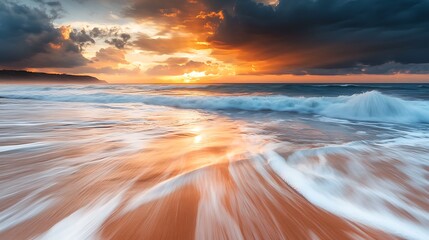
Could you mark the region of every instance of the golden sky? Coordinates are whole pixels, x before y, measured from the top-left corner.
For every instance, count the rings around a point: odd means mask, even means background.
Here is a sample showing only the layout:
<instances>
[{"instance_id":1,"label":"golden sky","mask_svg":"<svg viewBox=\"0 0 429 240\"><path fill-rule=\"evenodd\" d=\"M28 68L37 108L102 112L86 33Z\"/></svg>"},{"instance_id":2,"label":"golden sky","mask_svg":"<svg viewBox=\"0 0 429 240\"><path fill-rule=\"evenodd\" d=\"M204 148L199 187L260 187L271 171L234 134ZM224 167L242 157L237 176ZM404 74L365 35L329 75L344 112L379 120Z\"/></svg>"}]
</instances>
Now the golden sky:
<instances>
[{"instance_id":1,"label":"golden sky","mask_svg":"<svg viewBox=\"0 0 429 240\"><path fill-rule=\"evenodd\" d=\"M5 18L4 38L0 42L6 57L0 59L0 66L4 68L49 72L92 75L112 83L139 83L152 82L175 83L221 82L419 82L428 81L429 65L429 50L427 44L429 33L429 19L421 9L429 9L429 1L416 1L414 5L404 0L393 2L385 0L370 1L278 0L130 0L123 1L105 0L72 0L68 1L20 0L0 3L0 16ZM21 50L13 52L9 45ZM22 27L22 31L16 31L16 26Z\"/></svg>"}]
</instances>

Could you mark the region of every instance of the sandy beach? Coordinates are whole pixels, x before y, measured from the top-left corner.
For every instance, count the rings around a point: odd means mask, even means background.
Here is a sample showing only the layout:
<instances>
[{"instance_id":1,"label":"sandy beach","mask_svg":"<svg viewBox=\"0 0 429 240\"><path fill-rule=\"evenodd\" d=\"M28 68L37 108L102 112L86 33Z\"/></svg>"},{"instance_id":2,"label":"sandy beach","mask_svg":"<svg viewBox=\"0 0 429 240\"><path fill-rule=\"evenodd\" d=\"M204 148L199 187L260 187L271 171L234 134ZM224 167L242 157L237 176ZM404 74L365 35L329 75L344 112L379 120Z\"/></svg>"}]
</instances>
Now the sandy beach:
<instances>
[{"instance_id":1,"label":"sandy beach","mask_svg":"<svg viewBox=\"0 0 429 240\"><path fill-rule=\"evenodd\" d=\"M427 186L427 145L429 137L421 133L425 125L393 125L389 123L359 122L287 112L258 110L254 107L271 106L263 96L247 97L220 95L214 91L213 96L198 95L198 89L159 90L155 95L149 91L142 101L154 101L154 104L141 104L134 94L129 95L130 88L140 90L140 86L112 86L108 90L91 87L84 89L52 88L54 101L0 98L0 110L3 117L0 122L0 239L288 239L425 239L429 205ZM212 110L188 109L199 104L205 107L226 106L222 99L251 110ZM110 104L93 99L93 91L115 91ZM354 95L350 98L390 99L379 93L376 98L370 95ZM299 102L288 97L273 96L271 100ZM180 107L160 106L161 102L168 106L170 99ZM326 103L326 98L312 98L300 102L319 100ZM176 96L180 93L193 94L194 98ZM129 102L115 102L118 95L121 101L130 98ZM337 102L345 98L331 98ZM147 86L155 89L164 86Z\"/></svg>"}]
</instances>

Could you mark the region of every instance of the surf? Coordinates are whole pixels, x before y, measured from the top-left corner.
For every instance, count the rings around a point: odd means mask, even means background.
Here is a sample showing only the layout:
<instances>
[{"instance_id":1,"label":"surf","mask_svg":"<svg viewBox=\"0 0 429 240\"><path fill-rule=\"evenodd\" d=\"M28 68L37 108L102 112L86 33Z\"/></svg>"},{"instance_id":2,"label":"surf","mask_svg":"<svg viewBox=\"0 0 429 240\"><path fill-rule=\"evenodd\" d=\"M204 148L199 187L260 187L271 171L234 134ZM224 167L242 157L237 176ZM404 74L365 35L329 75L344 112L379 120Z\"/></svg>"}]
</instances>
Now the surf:
<instances>
[{"instance_id":1,"label":"surf","mask_svg":"<svg viewBox=\"0 0 429 240\"><path fill-rule=\"evenodd\" d=\"M228 111L238 110L243 111L261 111L292 112L302 114L310 114L349 120L412 124L410 123L429 123L429 102L422 100L408 100L393 96L387 95L375 90L351 95L343 95L335 97L294 97L283 95L232 95L184 96L180 96L159 92L162 86L154 86L156 90L148 89L144 92L132 91L121 89L114 91L110 90L106 92L101 89L95 89L87 90L62 88L50 91L33 89L30 91L26 89L19 91L0 91L0 97L11 99L41 100L46 101L73 102L110 104L121 103L139 103L151 105L190 109L213 111L223 110ZM172 88L175 86L165 86L165 88Z\"/></svg>"},{"instance_id":2,"label":"surf","mask_svg":"<svg viewBox=\"0 0 429 240\"><path fill-rule=\"evenodd\" d=\"M424 178L429 159L426 152L429 141L428 136L417 138L397 138L386 141L366 142L355 142L311 148L297 149L291 149L290 154L279 154L276 150L292 147L284 144L271 144L267 145L263 154L274 172L310 202L330 212L348 219L357 222L409 239L428 239L429 232L426 226L429 224L429 205L411 196L428 197L426 190L429 186L429 182Z\"/></svg>"}]
</instances>

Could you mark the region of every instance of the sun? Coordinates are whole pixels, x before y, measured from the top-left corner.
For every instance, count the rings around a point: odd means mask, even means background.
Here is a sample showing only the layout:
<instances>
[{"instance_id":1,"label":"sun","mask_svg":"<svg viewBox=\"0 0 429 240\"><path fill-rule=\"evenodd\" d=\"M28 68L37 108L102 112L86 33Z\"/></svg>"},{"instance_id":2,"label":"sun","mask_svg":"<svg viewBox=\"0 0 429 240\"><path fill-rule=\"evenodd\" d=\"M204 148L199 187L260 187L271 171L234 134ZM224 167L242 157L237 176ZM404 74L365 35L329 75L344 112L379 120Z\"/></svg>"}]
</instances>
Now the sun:
<instances>
[{"instance_id":1,"label":"sun","mask_svg":"<svg viewBox=\"0 0 429 240\"><path fill-rule=\"evenodd\" d=\"M183 82L185 83L189 83L194 82L198 80L203 77L205 77L207 76L205 71L197 72L199 71L194 71L187 73L183 74Z\"/></svg>"}]
</instances>

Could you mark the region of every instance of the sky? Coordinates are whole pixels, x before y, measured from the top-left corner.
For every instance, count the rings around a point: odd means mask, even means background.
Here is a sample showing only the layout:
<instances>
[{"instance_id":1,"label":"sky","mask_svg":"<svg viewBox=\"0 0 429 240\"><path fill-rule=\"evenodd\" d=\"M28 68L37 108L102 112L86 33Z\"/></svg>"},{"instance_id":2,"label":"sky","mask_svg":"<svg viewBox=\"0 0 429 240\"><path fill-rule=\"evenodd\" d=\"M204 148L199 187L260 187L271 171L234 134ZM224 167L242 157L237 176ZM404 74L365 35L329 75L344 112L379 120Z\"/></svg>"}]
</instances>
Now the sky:
<instances>
[{"instance_id":1,"label":"sky","mask_svg":"<svg viewBox=\"0 0 429 240\"><path fill-rule=\"evenodd\" d=\"M91 75L112 83L146 83L153 82L170 83L227 82L429 82L429 0L179 0L1 0L0 5L0 69L23 69L33 71Z\"/></svg>"}]
</instances>

